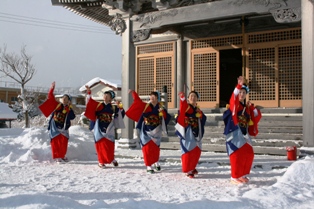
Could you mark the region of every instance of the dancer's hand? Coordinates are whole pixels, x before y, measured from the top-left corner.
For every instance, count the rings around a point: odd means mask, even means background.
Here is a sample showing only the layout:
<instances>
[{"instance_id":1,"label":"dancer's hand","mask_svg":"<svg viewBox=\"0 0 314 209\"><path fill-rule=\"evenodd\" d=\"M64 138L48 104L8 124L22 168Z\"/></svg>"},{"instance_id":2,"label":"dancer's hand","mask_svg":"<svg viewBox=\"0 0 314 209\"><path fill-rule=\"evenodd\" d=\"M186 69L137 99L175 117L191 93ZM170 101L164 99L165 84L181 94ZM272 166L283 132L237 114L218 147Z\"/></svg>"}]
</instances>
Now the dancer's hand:
<instances>
[{"instance_id":1,"label":"dancer's hand","mask_svg":"<svg viewBox=\"0 0 314 209\"><path fill-rule=\"evenodd\" d=\"M87 93L90 93L91 91L89 86L87 85L85 85L85 87L87 91Z\"/></svg>"},{"instance_id":2,"label":"dancer's hand","mask_svg":"<svg viewBox=\"0 0 314 209\"><path fill-rule=\"evenodd\" d=\"M254 106L254 104L249 101L247 101L247 106Z\"/></svg>"},{"instance_id":3,"label":"dancer's hand","mask_svg":"<svg viewBox=\"0 0 314 209\"><path fill-rule=\"evenodd\" d=\"M180 96L180 98L186 97L185 96L184 92L180 92L178 95Z\"/></svg>"},{"instance_id":4,"label":"dancer's hand","mask_svg":"<svg viewBox=\"0 0 314 209\"><path fill-rule=\"evenodd\" d=\"M244 77L242 76L240 76L236 79L238 80L238 84L242 86L244 82Z\"/></svg>"},{"instance_id":5,"label":"dancer's hand","mask_svg":"<svg viewBox=\"0 0 314 209\"><path fill-rule=\"evenodd\" d=\"M56 81L52 82L51 87L51 89L54 89L55 87L55 82Z\"/></svg>"}]
</instances>

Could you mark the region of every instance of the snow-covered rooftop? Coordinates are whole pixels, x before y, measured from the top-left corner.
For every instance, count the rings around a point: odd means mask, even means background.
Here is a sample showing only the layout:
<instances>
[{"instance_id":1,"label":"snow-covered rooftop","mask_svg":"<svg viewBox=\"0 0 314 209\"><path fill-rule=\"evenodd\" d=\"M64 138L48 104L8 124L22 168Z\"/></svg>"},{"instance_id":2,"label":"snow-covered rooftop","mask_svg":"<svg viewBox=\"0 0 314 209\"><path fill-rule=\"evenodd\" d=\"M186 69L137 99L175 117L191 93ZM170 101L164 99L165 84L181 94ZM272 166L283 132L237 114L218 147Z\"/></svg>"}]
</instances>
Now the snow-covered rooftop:
<instances>
[{"instance_id":1,"label":"snow-covered rooftop","mask_svg":"<svg viewBox=\"0 0 314 209\"><path fill-rule=\"evenodd\" d=\"M9 107L7 103L0 103L0 120L3 119L1 120L5 119L7 120L12 119L16 119L17 117L17 113L13 112L11 108Z\"/></svg>"},{"instance_id":2,"label":"snow-covered rooftop","mask_svg":"<svg viewBox=\"0 0 314 209\"><path fill-rule=\"evenodd\" d=\"M109 81L98 77L92 79L81 87L80 87L79 91L82 92L86 90L85 85L86 87L86 85L90 87L100 82L104 83L105 84L111 86L115 88L121 88L121 81L119 80L113 80Z\"/></svg>"}]
</instances>

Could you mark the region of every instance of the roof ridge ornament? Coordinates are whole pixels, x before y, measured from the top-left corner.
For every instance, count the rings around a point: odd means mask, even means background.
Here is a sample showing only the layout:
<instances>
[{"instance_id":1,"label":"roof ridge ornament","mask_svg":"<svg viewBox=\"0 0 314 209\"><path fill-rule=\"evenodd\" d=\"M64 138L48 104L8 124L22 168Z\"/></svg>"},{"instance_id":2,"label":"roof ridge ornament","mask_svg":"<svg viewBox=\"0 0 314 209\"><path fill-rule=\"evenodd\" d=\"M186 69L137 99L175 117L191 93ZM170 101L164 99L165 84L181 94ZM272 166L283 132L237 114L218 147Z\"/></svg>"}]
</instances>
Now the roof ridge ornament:
<instances>
[{"instance_id":1,"label":"roof ridge ornament","mask_svg":"<svg viewBox=\"0 0 314 209\"><path fill-rule=\"evenodd\" d=\"M126 29L126 24L122 17L122 15L118 13L117 12L113 19L109 22L109 25L112 31L115 31L115 34L118 35L122 36L122 34Z\"/></svg>"},{"instance_id":2,"label":"roof ridge ornament","mask_svg":"<svg viewBox=\"0 0 314 209\"><path fill-rule=\"evenodd\" d=\"M143 41L148 39L150 35L151 29L143 29L141 30L137 30L132 32L132 41L135 42Z\"/></svg>"},{"instance_id":3,"label":"roof ridge ornament","mask_svg":"<svg viewBox=\"0 0 314 209\"><path fill-rule=\"evenodd\" d=\"M276 22L281 23L288 23L301 21L301 8L287 8L283 9L279 9L271 11L271 13L273 16Z\"/></svg>"}]
</instances>

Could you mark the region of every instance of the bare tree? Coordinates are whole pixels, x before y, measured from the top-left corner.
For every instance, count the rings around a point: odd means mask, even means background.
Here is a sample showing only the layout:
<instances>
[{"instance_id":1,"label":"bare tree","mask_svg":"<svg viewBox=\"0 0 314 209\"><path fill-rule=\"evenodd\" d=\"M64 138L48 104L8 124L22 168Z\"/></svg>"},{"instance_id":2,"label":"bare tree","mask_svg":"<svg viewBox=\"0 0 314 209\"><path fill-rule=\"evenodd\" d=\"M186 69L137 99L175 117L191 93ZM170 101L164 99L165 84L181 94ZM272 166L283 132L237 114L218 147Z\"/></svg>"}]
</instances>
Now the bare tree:
<instances>
[{"instance_id":1,"label":"bare tree","mask_svg":"<svg viewBox=\"0 0 314 209\"><path fill-rule=\"evenodd\" d=\"M25 84L31 80L36 71L34 67L31 63L31 59L32 57L27 54L26 51L26 46L21 47L21 53L22 54L18 55L14 53L7 53L5 45L3 49L0 48L0 60L1 64L0 71L1 72L6 76L12 79L21 85L21 93L19 97L22 101L23 111L25 119L25 126L26 128L30 126L28 114L29 109L29 105L26 97L25 96Z\"/></svg>"}]
</instances>

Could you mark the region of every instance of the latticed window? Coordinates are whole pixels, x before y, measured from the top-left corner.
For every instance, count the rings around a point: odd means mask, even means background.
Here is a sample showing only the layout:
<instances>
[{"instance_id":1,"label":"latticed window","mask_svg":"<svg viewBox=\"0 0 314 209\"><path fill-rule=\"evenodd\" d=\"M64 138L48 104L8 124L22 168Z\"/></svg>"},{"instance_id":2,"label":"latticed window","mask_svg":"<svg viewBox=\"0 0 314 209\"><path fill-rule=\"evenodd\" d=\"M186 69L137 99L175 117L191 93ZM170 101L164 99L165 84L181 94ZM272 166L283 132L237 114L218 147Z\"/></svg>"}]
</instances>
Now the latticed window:
<instances>
[{"instance_id":1,"label":"latticed window","mask_svg":"<svg viewBox=\"0 0 314 209\"><path fill-rule=\"evenodd\" d=\"M163 43L165 44L161 44L147 45L138 47L138 54L149 54L156 53L167 52L171 52L175 49L172 47L174 47L173 43Z\"/></svg>"},{"instance_id":2,"label":"latticed window","mask_svg":"<svg viewBox=\"0 0 314 209\"><path fill-rule=\"evenodd\" d=\"M216 68L217 64L217 53L205 53L203 54L194 54L194 62L193 66L194 70L193 74L193 89L199 92L201 96L199 100L200 102L205 101L216 101L216 97L217 85L216 86L217 78L217 72Z\"/></svg>"},{"instance_id":3,"label":"latticed window","mask_svg":"<svg viewBox=\"0 0 314 209\"><path fill-rule=\"evenodd\" d=\"M302 100L302 71L301 46L288 46L286 47L279 47L278 53L279 61L278 65L279 71L279 100Z\"/></svg>"},{"instance_id":4,"label":"latticed window","mask_svg":"<svg viewBox=\"0 0 314 209\"><path fill-rule=\"evenodd\" d=\"M281 41L292 40L301 39L301 29L296 29L294 30L281 31L273 32L268 32L262 33L252 34L248 36L248 44L262 43L269 42L274 42Z\"/></svg>"},{"instance_id":5,"label":"latticed window","mask_svg":"<svg viewBox=\"0 0 314 209\"><path fill-rule=\"evenodd\" d=\"M204 48L217 47L228 46L237 45L241 45L243 40L242 36L230 36L228 37L223 37L215 38L200 40L193 40L192 43L191 49L197 49Z\"/></svg>"}]
</instances>

